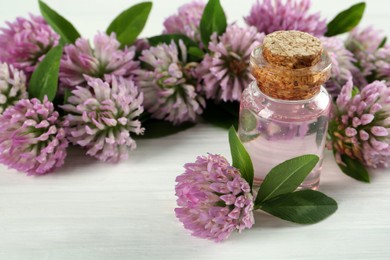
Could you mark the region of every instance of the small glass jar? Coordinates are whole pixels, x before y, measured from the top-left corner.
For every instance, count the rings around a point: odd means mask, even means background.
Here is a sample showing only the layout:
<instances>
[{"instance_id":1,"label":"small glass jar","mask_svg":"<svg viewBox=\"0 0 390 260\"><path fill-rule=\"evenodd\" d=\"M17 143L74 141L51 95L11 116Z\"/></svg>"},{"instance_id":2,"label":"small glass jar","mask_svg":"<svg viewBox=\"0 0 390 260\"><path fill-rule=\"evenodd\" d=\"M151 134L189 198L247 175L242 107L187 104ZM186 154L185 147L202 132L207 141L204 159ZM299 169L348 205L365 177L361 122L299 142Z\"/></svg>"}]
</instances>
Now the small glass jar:
<instances>
[{"instance_id":1,"label":"small glass jar","mask_svg":"<svg viewBox=\"0 0 390 260\"><path fill-rule=\"evenodd\" d=\"M319 185L321 167L326 139L331 103L331 97L322 85L330 76L331 63L327 53L321 52L319 59L313 66L293 68L272 64L264 58L263 46L259 46L251 53L251 71L256 80L251 83L244 91L241 98L239 126L238 135L250 155L253 163L255 174L254 182L257 186L263 181L267 173L275 166L291 158L306 154L314 154L319 156L320 161L301 185L300 189L317 189Z\"/></svg>"}]
</instances>

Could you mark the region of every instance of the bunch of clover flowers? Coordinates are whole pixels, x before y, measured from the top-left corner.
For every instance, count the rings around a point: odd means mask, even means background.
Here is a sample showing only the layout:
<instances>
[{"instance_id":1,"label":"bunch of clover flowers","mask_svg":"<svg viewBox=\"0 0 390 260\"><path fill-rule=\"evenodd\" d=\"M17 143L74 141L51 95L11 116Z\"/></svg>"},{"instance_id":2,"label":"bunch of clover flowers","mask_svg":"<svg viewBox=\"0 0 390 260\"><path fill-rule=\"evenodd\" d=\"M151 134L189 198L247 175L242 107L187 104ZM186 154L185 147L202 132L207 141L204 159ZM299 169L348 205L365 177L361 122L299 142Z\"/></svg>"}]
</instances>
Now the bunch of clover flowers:
<instances>
[{"instance_id":1,"label":"bunch of clover flowers","mask_svg":"<svg viewBox=\"0 0 390 260\"><path fill-rule=\"evenodd\" d=\"M142 106L154 118L171 122L176 125L195 120L205 112L205 99L215 100L218 104L239 101L241 92L252 80L248 70L250 50L256 45L261 44L264 34L275 30L296 29L310 32L318 36L323 36L326 30L325 20L320 18L319 14L310 14L310 1L257 1L246 20L249 26L243 27L233 24L227 24L226 28L219 28L205 37L202 23L207 5L200 1L193 2L181 7L177 13L167 19L164 25L164 34L176 33L183 36L180 41L164 41L157 44L148 44L142 40L137 40L133 46L119 42L121 37L114 32L97 34L91 42L81 37L65 46L60 68L61 95L69 89L73 100L75 95L72 90L87 89L92 97L98 100L91 85L92 79L100 79L99 85L112 85L113 80L120 81L133 81L134 87L138 92L136 100L142 96L144 100L137 106L141 112ZM357 30L351 33L352 42L363 42L355 48L347 43L345 48L340 38L332 37L322 37L324 47L332 58L333 67L331 80L325 85L335 98L343 85L352 74L354 82L361 81L360 89L367 85L367 78L380 79L387 79L389 74L389 45L385 45L381 35L374 30L361 33ZM29 59L29 53L33 53L38 59L25 74L28 82L29 75L45 57L46 52L57 44L59 37L41 17L33 17L8 24L8 28L2 29L0 44L15 41L16 46L27 46L23 50L23 63ZM17 84L10 75L5 81L6 85L5 96L23 88L23 81ZM188 55L193 55L193 45L186 42L186 37L196 42L198 57L195 61L188 59ZM361 79L358 64L366 62L370 72ZM12 45L3 46L7 47L0 50L0 58L9 58L9 52L3 52ZM11 103L4 106L14 105L20 98L27 98L21 91ZM87 109L86 100L79 99L80 104L72 104L75 108L79 106ZM36 44L45 46L43 54L30 44ZM116 115L97 115L107 119L117 120ZM256 9L262 14L263 20L255 19ZM103 160L111 160L112 153L108 152ZM20 64L14 66L10 60L8 66L17 69ZM142 133L140 125L134 133ZM87 150L91 149L92 143L84 146ZM129 121L137 121L138 114ZM121 153L116 150L115 159ZM136 50L142 52L137 58ZM80 110L76 113L83 115L84 111ZM278 23L282 17L286 22ZM68 133L78 131L68 129ZM88 125L87 120L80 123ZM72 120L77 116L72 113ZM113 138L108 138L112 144Z\"/></svg>"},{"instance_id":2,"label":"bunch of clover flowers","mask_svg":"<svg viewBox=\"0 0 390 260\"><path fill-rule=\"evenodd\" d=\"M0 101L2 133L0 140L0 161L11 168L33 175L40 175L52 172L64 164L68 142L88 148L86 153L103 161L114 162L127 158L128 150L136 149L136 143L132 138L134 134L142 134L144 129L137 117L143 112L143 95L133 81L133 71L138 68L139 62L135 60L135 47L126 45L122 47L114 32L109 34L99 33L94 37L92 46L84 37L69 41L63 48L64 52L61 59L62 47L57 46L59 37L41 16L31 16L30 20L19 17L14 23L8 23L9 28L1 28L0 43L3 47L0 53L0 59L8 63L0 63ZM57 72L48 68L60 63L59 79L62 87L55 97L54 82L50 80ZM43 81L37 80L38 77L46 77L49 71L50 75ZM58 107L64 97L65 105L60 108ZM45 92L47 88L50 96L50 101Z\"/></svg>"}]
</instances>

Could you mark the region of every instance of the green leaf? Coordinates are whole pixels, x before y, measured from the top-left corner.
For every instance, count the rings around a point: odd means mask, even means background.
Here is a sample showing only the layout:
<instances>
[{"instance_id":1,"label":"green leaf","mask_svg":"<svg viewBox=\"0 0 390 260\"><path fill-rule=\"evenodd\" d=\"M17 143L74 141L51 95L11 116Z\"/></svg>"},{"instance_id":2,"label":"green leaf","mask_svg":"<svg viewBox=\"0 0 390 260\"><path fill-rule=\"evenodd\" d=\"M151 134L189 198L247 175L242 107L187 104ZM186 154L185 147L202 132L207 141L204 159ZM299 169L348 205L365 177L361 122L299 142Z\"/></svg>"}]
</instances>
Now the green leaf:
<instances>
[{"instance_id":1,"label":"green leaf","mask_svg":"<svg viewBox=\"0 0 390 260\"><path fill-rule=\"evenodd\" d=\"M58 77L60 64L60 60L62 55L62 48L64 48L60 45L53 48L47 53L45 57L38 65L31 77L29 84L28 90L30 98L37 98L42 101L45 95L47 96L50 101L52 101L56 95L58 84Z\"/></svg>"},{"instance_id":2,"label":"green leaf","mask_svg":"<svg viewBox=\"0 0 390 260\"><path fill-rule=\"evenodd\" d=\"M39 1L39 7L42 15L50 26L52 27L54 31L58 33L61 37L61 42L66 44L70 44L75 42L79 37L80 39L80 35L79 33L71 23L55 11L48 6L47 4L40 0Z\"/></svg>"},{"instance_id":3,"label":"green leaf","mask_svg":"<svg viewBox=\"0 0 390 260\"><path fill-rule=\"evenodd\" d=\"M151 119L148 120L141 124L143 125L141 126L145 128L145 132L144 135L136 136L136 138L145 139L151 139L164 137L172 135L181 132L190 128L196 125L195 123L188 122L180 124L181 125L174 125L171 123L166 121Z\"/></svg>"},{"instance_id":4,"label":"green leaf","mask_svg":"<svg viewBox=\"0 0 390 260\"><path fill-rule=\"evenodd\" d=\"M387 37L384 37L379 46L378 45L378 49L383 48L385 45L387 41Z\"/></svg>"},{"instance_id":5,"label":"green leaf","mask_svg":"<svg viewBox=\"0 0 390 260\"><path fill-rule=\"evenodd\" d=\"M189 61L200 62L203 58L205 54L199 47L197 47L192 46L188 48L188 51Z\"/></svg>"},{"instance_id":6,"label":"green leaf","mask_svg":"<svg viewBox=\"0 0 390 260\"><path fill-rule=\"evenodd\" d=\"M173 40L178 46L179 40L182 40L184 44L185 44L187 48L194 47L198 47L198 44L191 39L184 35L180 34L165 34L163 35L159 35L148 38L148 41L151 46L156 46L162 43L170 44L172 41Z\"/></svg>"},{"instance_id":7,"label":"green leaf","mask_svg":"<svg viewBox=\"0 0 390 260\"><path fill-rule=\"evenodd\" d=\"M200 26L201 39L206 49L209 43L211 35L215 32L219 35L225 32L227 25L227 20L223 9L221 5L219 0L209 0L205 8L201 19Z\"/></svg>"},{"instance_id":8,"label":"green leaf","mask_svg":"<svg viewBox=\"0 0 390 260\"><path fill-rule=\"evenodd\" d=\"M248 153L243 145L239 139L236 132L235 128L232 126L229 130L229 141L232 159L233 163L232 164L235 168L239 169L242 177L248 182L252 189L254 175L254 171L251 159Z\"/></svg>"},{"instance_id":9,"label":"green leaf","mask_svg":"<svg viewBox=\"0 0 390 260\"><path fill-rule=\"evenodd\" d=\"M337 209L337 202L333 199L320 192L311 190L304 190L281 195L270 200L264 201L258 208L272 215L285 220L301 224L312 224L321 221L334 213Z\"/></svg>"},{"instance_id":10,"label":"green leaf","mask_svg":"<svg viewBox=\"0 0 390 260\"><path fill-rule=\"evenodd\" d=\"M364 13L366 5L363 1L360 3L356 4L338 14L332 21L328 23L327 27L327 31L324 35L328 37L333 36L347 32L351 30L358 25Z\"/></svg>"},{"instance_id":11,"label":"green leaf","mask_svg":"<svg viewBox=\"0 0 390 260\"><path fill-rule=\"evenodd\" d=\"M366 168L360 161L353 159L346 155L340 155L342 161L345 165L338 163L338 165L342 172L351 177L357 180L368 183L370 182L370 177L368 172ZM334 150L334 154L336 153Z\"/></svg>"},{"instance_id":12,"label":"green leaf","mask_svg":"<svg viewBox=\"0 0 390 260\"><path fill-rule=\"evenodd\" d=\"M293 192L304 180L317 164L319 160L318 156L309 154L293 158L282 163L276 166L268 173L260 187L257 197L255 201L255 205L259 204L282 194Z\"/></svg>"},{"instance_id":13,"label":"green leaf","mask_svg":"<svg viewBox=\"0 0 390 260\"><path fill-rule=\"evenodd\" d=\"M150 13L152 6L152 2L144 2L135 5L124 11L120 14L112 21L107 30L107 34L111 34L112 32L116 33L118 41L122 44L122 46L130 45L136 40L138 36L142 31L145 25Z\"/></svg>"},{"instance_id":14,"label":"green leaf","mask_svg":"<svg viewBox=\"0 0 390 260\"><path fill-rule=\"evenodd\" d=\"M225 129L229 129L232 125L236 128L238 128L238 117L229 112L226 108L223 107L219 104L215 104L214 101L208 100L207 99L206 107L202 115L203 119L207 122L218 127L224 128Z\"/></svg>"}]
</instances>

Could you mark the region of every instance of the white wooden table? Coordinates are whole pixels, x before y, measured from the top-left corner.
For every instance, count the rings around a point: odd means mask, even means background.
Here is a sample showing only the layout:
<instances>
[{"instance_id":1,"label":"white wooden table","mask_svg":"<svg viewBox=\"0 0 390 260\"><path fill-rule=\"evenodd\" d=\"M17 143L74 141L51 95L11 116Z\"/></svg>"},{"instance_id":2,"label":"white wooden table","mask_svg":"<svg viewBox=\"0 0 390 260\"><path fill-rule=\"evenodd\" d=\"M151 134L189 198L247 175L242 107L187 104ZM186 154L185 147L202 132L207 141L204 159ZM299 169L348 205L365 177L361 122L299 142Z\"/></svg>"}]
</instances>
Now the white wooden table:
<instances>
[{"instance_id":1,"label":"white wooden table","mask_svg":"<svg viewBox=\"0 0 390 260\"><path fill-rule=\"evenodd\" d=\"M173 210L176 205L174 191L175 177L183 172L183 163L194 161L198 154L219 153L230 158L226 131L204 124L200 124L193 128L175 135L160 139L138 140L138 150L130 154L130 159L117 165L104 164L84 156L81 149L72 148L66 161L66 166L55 173L40 177L29 177L0 165L0 260L27 259L188 259L348 259L390 259L390 170L375 171L372 175L372 184L363 184L344 176L337 167L330 153L326 154L320 190L338 200L339 208L336 214L316 225L302 226L289 223L264 214L256 214L256 224L254 228L241 234L234 234L227 241L217 244L213 242L192 237L175 218ZM79 0L64 1L48 0L48 4L72 21L83 35L90 37L98 30L104 30L112 18L118 13L137 1L121 0L110 1L102 0L89 1ZM390 9L387 1L370 1L363 23L377 26L390 36ZM163 18L176 11L177 6L185 1L155 1L152 15L143 35L148 36L157 34L161 31ZM0 25L18 15L25 15L29 12L38 13L36 1L16 0L11 1L1 0ZM329 18L357 1L317 0L313 4L313 10L320 10ZM247 13L254 0L241 0L239 4L235 1L221 0L231 21L237 20Z\"/></svg>"}]
</instances>

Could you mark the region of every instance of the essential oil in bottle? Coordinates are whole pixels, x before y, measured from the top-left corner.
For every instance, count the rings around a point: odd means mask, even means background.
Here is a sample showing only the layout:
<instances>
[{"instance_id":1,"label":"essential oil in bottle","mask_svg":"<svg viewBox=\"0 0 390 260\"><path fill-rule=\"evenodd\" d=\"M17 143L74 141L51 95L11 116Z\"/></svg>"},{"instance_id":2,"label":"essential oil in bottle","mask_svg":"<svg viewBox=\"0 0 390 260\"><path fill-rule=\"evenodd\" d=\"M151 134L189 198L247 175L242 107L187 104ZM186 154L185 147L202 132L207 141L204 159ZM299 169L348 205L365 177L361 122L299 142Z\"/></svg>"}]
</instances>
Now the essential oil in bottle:
<instances>
[{"instance_id":1,"label":"essential oil in bottle","mask_svg":"<svg viewBox=\"0 0 390 260\"><path fill-rule=\"evenodd\" d=\"M320 161L301 185L300 189L317 189L319 185L320 175L331 104L331 97L323 86L330 76L331 64L329 57L324 51L320 40L306 33L295 31L277 31L266 36L262 45L253 50L250 63L251 67L251 72L255 79L244 91L241 98L239 126L239 136L251 157L255 172L255 184L260 185L266 175L274 166L294 157L306 154L315 154L320 157Z\"/></svg>"}]
</instances>

